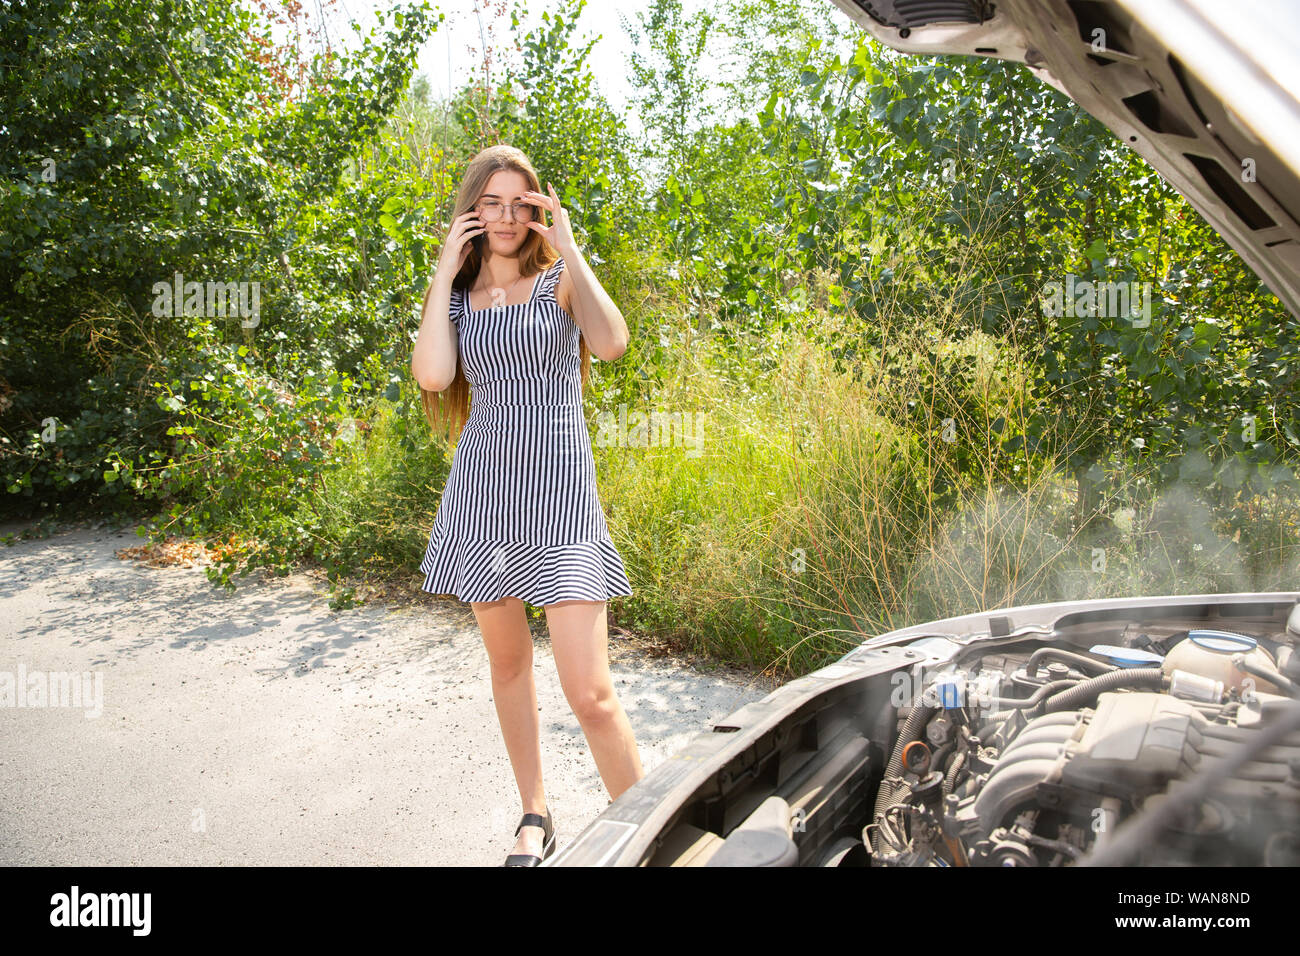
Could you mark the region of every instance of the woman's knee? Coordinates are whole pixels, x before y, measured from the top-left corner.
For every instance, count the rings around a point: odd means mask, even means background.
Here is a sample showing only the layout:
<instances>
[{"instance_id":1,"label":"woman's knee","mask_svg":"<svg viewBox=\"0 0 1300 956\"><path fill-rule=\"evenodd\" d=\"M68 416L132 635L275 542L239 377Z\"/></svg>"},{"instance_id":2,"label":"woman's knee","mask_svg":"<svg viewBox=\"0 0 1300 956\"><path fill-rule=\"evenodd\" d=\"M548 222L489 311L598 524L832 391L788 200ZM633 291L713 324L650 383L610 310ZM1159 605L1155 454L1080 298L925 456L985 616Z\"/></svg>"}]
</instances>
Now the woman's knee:
<instances>
[{"instance_id":1,"label":"woman's knee","mask_svg":"<svg viewBox=\"0 0 1300 956\"><path fill-rule=\"evenodd\" d=\"M580 723L587 724L608 721L616 715L618 708L618 700L611 685L602 685L598 684L577 689L566 695L571 708Z\"/></svg>"},{"instance_id":2,"label":"woman's knee","mask_svg":"<svg viewBox=\"0 0 1300 956\"><path fill-rule=\"evenodd\" d=\"M521 602L512 597L493 602L476 602L473 606L494 676L505 679L509 679L533 668L533 646L532 637Z\"/></svg>"},{"instance_id":3,"label":"woman's knee","mask_svg":"<svg viewBox=\"0 0 1300 956\"><path fill-rule=\"evenodd\" d=\"M519 651L489 651L489 659L491 672L495 680L509 681L531 672L533 665L533 656L530 648L527 652Z\"/></svg>"}]
</instances>

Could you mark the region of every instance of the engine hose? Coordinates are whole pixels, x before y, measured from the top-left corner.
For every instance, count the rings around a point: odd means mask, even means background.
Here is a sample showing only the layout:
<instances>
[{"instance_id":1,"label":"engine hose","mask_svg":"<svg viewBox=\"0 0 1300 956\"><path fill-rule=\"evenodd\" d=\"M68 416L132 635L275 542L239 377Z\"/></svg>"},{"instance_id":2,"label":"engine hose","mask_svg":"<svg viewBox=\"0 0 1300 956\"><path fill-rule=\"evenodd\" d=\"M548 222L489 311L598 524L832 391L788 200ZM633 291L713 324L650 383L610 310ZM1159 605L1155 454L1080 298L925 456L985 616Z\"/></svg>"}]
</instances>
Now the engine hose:
<instances>
[{"instance_id":1,"label":"engine hose","mask_svg":"<svg viewBox=\"0 0 1300 956\"><path fill-rule=\"evenodd\" d=\"M942 792L945 797L949 795L955 785L958 776L967 759L967 753L963 751L957 754L944 780Z\"/></svg>"},{"instance_id":2,"label":"engine hose","mask_svg":"<svg viewBox=\"0 0 1300 956\"><path fill-rule=\"evenodd\" d=\"M1094 700L1101 693L1125 687L1135 686L1159 688L1167 679L1159 667L1122 669L1086 680L1045 700L1036 709L1046 714L1086 705Z\"/></svg>"},{"instance_id":3,"label":"engine hose","mask_svg":"<svg viewBox=\"0 0 1300 956\"><path fill-rule=\"evenodd\" d=\"M956 745L955 741L951 741L935 749L931 757L929 767L930 772L941 771L944 763L951 751L955 749Z\"/></svg>"},{"instance_id":4,"label":"engine hose","mask_svg":"<svg viewBox=\"0 0 1300 956\"><path fill-rule=\"evenodd\" d=\"M1022 709L1031 708L1052 695L1083 682L1076 678L1068 678L1049 682L1039 687L1035 693L1029 697L1021 699L1013 698L995 698L996 706L1012 709Z\"/></svg>"},{"instance_id":5,"label":"engine hose","mask_svg":"<svg viewBox=\"0 0 1300 956\"><path fill-rule=\"evenodd\" d=\"M906 803L910 796L905 785L893 790L887 798L887 802L882 809L878 809L876 815L877 821L883 823L892 834L893 828L889 824L887 816L891 810ZM933 753L929 767L932 771L941 766L942 760L956 747L955 743L948 743ZM896 842L899 850L904 849L900 835L900 840ZM879 833L881 827L877 826L876 832ZM878 802L877 809L882 806Z\"/></svg>"},{"instance_id":6,"label":"engine hose","mask_svg":"<svg viewBox=\"0 0 1300 956\"><path fill-rule=\"evenodd\" d=\"M1018 698L998 697L996 704L1007 710L996 710L985 716L984 723L976 733L980 740L988 740L991 733L1002 730L1002 726L1017 714L1026 715L1023 711L1044 701L1044 697L1083 682L1077 678L1067 678L1063 680L1053 680L1039 688L1031 697Z\"/></svg>"},{"instance_id":7,"label":"engine hose","mask_svg":"<svg viewBox=\"0 0 1300 956\"><path fill-rule=\"evenodd\" d=\"M1045 647L1037 650L1031 655L1026 664L1026 674L1031 677L1036 676L1040 662L1049 659L1057 660L1075 665L1079 669L1093 676L1117 670L1117 666L1092 657L1058 648Z\"/></svg>"},{"instance_id":8,"label":"engine hose","mask_svg":"<svg viewBox=\"0 0 1300 956\"><path fill-rule=\"evenodd\" d=\"M1275 670L1261 666L1245 659L1243 655L1234 655L1232 661L1237 667L1250 674L1272 683L1290 697L1300 697L1300 687L1286 676Z\"/></svg>"},{"instance_id":9,"label":"engine hose","mask_svg":"<svg viewBox=\"0 0 1300 956\"><path fill-rule=\"evenodd\" d=\"M889 761L885 769L875 803L874 816L878 819L885 810L892 805L893 787L890 782L892 778L900 774L902 767L902 750L909 743L918 739L926 724L938 708L917 703L913 705L896 741ZM881 852L879 831L878 827L873 830L873 851L878 854Z\"/></svg>"}]
</instances>

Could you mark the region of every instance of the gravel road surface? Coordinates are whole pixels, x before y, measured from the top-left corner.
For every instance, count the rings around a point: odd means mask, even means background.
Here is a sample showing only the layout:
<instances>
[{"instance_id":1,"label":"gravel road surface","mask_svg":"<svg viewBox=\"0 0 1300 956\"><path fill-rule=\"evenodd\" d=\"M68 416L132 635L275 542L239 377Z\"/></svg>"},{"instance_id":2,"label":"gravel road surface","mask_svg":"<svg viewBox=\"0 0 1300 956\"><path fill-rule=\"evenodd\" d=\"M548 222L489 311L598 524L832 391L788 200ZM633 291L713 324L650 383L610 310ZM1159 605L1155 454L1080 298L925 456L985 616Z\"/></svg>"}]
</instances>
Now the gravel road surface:
<instances>
[{"instance_id":1,"label":"gravel road surface","mask_svg":"<svg viewBox=\"0 0 1300 956\"><path fill-rule=\"evenodd\" d=\"M373 603L352 610L332 611L319 576L249 577L231 595L209 584L200 562L190 565L118 557L117 551L145 543L133 531L89 524L0 548L0 863L7 865L499 865L511 847L521 808L494 709L487 655L469 606L424 595L403 606ZM713 722L771 691L773 684L748 673L658 654L652 641L615 632L610 639L611 670L648 772ZM608 804L583 734L561 691L543 624L533 625L546 790L562 847ZM36 685L56 689L44 701L31 695Z\"/></svg>"}]
</instances>

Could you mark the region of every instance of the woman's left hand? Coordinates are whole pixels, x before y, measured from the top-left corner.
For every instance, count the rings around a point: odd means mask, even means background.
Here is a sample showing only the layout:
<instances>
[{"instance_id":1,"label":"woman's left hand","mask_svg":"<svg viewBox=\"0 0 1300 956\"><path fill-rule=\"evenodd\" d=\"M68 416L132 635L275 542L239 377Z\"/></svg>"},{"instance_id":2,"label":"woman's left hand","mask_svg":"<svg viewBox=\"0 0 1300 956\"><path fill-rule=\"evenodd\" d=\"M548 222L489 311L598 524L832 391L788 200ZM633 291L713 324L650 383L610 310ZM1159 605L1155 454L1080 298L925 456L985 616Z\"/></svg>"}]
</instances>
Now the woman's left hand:
<instances>
[{"instance_id":1,"label":"woman's left hand","mask_svg":"<svg viewBox=\"0 0 1300 956\"><path fill-rule=\"evenodd\" d=\"M571 253L576 249L576 243L567 211L563 207L553 186L548 181L547 188L550 193L549 197L537 192L529 191L524 193L521 198L525 201L550 210L552 217L552 224L549 228L538 221L530 221L524 224L534 231L540 233L560 254Z\"/></svg>"}]
</instances>

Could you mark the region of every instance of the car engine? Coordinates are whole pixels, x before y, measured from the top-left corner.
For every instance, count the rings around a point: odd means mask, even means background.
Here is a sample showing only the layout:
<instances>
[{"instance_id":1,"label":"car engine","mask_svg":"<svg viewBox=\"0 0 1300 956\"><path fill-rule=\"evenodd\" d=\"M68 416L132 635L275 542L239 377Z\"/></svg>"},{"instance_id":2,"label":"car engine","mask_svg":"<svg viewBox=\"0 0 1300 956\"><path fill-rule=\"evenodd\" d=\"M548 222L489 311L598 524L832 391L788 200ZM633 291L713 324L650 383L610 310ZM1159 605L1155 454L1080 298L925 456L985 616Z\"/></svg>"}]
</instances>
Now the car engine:
<instances>
[{"instance_id":1,"label":"car engine","mask_svg":"<svg viewBox=\"0 0 1300 956\"><path fill-rule=\"evenodd\" d=\"M1300 659L1293 631L1272 635L1213 629L1134 628L1117 643L1074 647L1019 644L987 651L973 647L929 673L920 666L893 674L901 691L916 682L918 692L892 701L898 733L863 839L876 866L995 866L1136 865L1294 866L1300 863Z\"/></svg>"}]
</instances>

